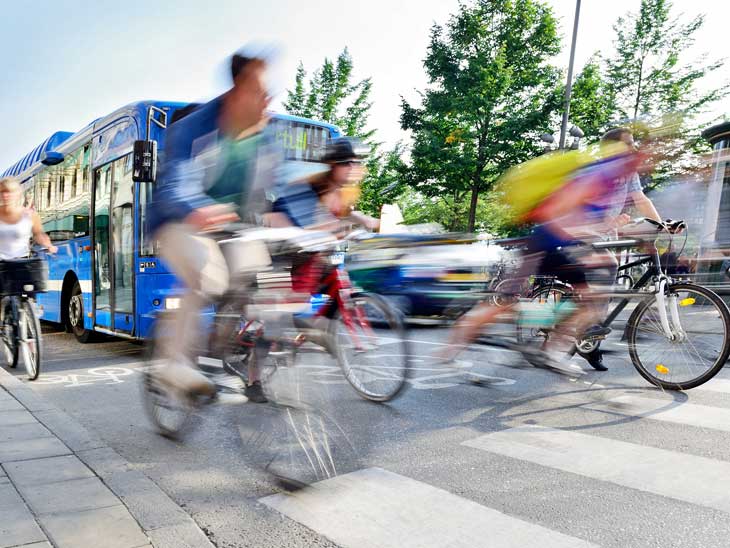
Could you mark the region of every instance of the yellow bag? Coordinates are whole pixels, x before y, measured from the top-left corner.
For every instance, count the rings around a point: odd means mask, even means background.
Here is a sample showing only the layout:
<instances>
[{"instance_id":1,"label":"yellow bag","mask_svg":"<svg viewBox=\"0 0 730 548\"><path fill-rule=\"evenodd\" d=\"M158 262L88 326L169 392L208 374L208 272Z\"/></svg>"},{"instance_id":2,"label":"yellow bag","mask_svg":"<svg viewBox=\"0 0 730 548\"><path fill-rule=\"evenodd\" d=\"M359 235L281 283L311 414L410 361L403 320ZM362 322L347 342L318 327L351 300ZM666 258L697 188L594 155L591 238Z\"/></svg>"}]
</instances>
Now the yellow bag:
<instances>
[{"instance_id":1,"label":"yellow bag","mask_svg":"<svg viewBox=\"0 0 730 548\"><path fill-rule=\"evenodd\" d=\"M497 182L496 189L502 203L509 208L514 219L518 221L524 219L547 198L570 181L576 171L595 162L626 151L627 147L622 143L613 143L582 150L557 151L548 153L510 168Z\"/></svg>"}]
</instances>

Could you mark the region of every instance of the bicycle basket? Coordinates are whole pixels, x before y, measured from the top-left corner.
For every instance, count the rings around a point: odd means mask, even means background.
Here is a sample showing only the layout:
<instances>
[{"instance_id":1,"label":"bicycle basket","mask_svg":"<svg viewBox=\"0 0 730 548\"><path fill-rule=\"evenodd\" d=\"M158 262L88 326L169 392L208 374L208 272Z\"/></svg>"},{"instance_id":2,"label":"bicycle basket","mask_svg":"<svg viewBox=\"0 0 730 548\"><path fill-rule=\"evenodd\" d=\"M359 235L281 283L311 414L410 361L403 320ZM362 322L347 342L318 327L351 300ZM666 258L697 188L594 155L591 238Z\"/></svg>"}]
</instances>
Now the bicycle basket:
<instances>
[{"instance_id":1,"label":"bicycle basket","mask_svg":"<svg viewBox=\"0 0 730 548\"><path fill-rule=\"evenodd\" d=\"M13 295L43 292L47 290L48 274L48 266L46 261L40 258L31 258L27 259L17 259L0 261L0 294L7 295Z\"/></svg>"}]
</instances>

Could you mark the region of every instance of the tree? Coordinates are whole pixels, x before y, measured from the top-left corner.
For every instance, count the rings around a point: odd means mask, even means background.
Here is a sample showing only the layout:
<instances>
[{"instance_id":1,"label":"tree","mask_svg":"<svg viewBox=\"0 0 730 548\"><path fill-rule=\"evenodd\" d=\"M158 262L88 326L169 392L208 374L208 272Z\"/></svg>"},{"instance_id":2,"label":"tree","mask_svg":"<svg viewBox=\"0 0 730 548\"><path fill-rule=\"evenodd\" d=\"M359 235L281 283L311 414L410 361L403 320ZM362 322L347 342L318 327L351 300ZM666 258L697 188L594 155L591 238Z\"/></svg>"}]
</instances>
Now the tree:
<instances>
[{"instance_id":1,"label":"tree","mask_svg":"<svg viewBox=\"0 0 730 548\"><path fill-rule=\"evenodd\" d=\"M616 121L616 103L613 91L601 70L601 58L596 54L589 60L574 80L571 97L570 118L573 123L582 129L589 143L597 140ZM564 94L564 86L561 86L558 93L561 98Z\"/></svg>"},{"instance_id":2,"label":"tree","mask_svg":"<svg viewBox=\"0 0 730 548\"><path fill-rule=\"evenodd\" d=\"M638 13L630 13L618 19L614 27L616 33L615 54L607 60L610 88L616 99L617 110L622 117L632 119L680 110L688 114L698 113L704 106L724 96L724 91L715 90L701 94L697 92L697 84L699 80L722 66L722 62L702 64L703 59L695 63L680 63L680 55L695 43L695 33L700 30L704 22L704 15L698 16L684 24L678 18L670 19L671 2L667 0L642 0Z\"/></svg>"},{"instance_id":3,"label":"tree","mask_svg":"<svg viewBox=\"0 0 730 548\"><path fill-rule=\"evenodd\" d=\"M369 77L356 82L352 82L353 61L346 47L334 63L326 57L320 69L315 70L307 82L307 73L301 61L297 69L294 88L287 91L287 99L283 106L291 114L327 122L338 126L345 135L360 138L371 148L371 153L367 161L367 173L361 185L361 196L357 207L366 213L377 216L386 200L398 194L401 188L397 180L402 170L401 154L404 148L399 144L385 154L380 151L380 144L374 141L375 131L367 128L371 105L370 96L373 83ZM388 189L386 195L381 191Z\"/></svg>"},{"instance_id":4,"label":"tree","mask_svg":"<svg viewBox=\"0 0 730 548\"><path fill-rule=\"evenodd\" d=\"M538 134L549 129L550 114L555 108L553 93L560 72L548 62L559 51L560 45L555 17L549 7L538 0L476 0L468 5L462 4L459 12L451 17L445 27L434 25L431 30L430 42L424 65L431 86L421 94L421 107L414 107L402 100L401 127L413 132L413 144L407 182L425 196L447 199L456 206L470 197L466 226L467 230L474 230L480 193L488 191L501 173L507 168L540 152Z\"/></svg>"},{"instance_id":5,"label":"tree","mask_svg":"<svg viewBox=\"0 0 730 548\"><path fill-rule=\"evenodd\" d=\"M338 125L346 135L358 137L369 142L374 134L374 130L367 130L369 112L371 105L370 98L372 83L370 78L352 82L353 61L346 47L338 56L335 63L326 57L320 69L315 70L307 83L307 73L302 63L299 64L296 75L294 88L287 91L287 99L283 105L287 113Z\"/></svg>"},{"instance_id":6,"label":"tree","mask_svg":"<svg viewBox=\"0 0 730 548\"><path fill-rule=\"evenodd\" d=\"M685 23L671 16L672 3L668 0L642 0L638 13L629 13L614 24L616 52L607 61L607 79L610 92L615 99L616 120L620 121L641 118L656 119L669 118L674 125L671 138L665 138L660 160L650 186L656 186L669 178L692 170L696 161L695 153L704 147L693 119L709 105L728 94L725 89L716 89L701 93L697 86L703 78L723 66L722 60L706 64L706 55L694 62L682 63L682 55L695 41L695 36L704 23L704 16L700 15ZM679 120L672 113L679 113L683 119Z\"/></svg>"}]
</instances>

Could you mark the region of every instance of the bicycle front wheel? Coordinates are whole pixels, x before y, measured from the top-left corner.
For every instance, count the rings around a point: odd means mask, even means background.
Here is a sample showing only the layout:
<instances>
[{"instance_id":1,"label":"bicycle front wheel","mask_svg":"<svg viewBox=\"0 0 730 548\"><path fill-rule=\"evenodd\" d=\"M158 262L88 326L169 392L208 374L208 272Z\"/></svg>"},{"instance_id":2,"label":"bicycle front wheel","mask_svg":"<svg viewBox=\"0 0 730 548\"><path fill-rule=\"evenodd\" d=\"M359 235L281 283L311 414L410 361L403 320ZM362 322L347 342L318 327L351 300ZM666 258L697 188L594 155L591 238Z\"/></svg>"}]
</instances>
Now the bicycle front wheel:
<instances>
[{"instance_id":1,"label":"bicycle front wheel","mask_svg":"<svg viewBox=\"0 0 730 548\"><path fill-rule=\"evenodd\" d=\"M410 358L409 347L401 314L380 295L362 293L352 297L352 304L346 311L338 310L332 322L332 333L335 356L347 380L361 397L372 401L383 402L393 399L402 391L409 374Z\"/></svg>"},{"instance_id":2,"label":"bicycle front wheel","mask_svg":"<svg viewBox=\"0 0 730 548\"><path fill-rule=\"evenodd\" d=\"M35 308L33 302L29 300L23 300L21 309L20 338L24 363L27 375L29 380L34 380L38 377L41 367L42 346L41 343L41 329L39 319L35 312Z\"/></svg>"},{"instance_id":3,"label":"bicycle front wheel","mask_svg":"<svg viewBox=\"0 0 730 548\"><path fill-rule=\"evenodd\" d=\"M19 360L19 344L18 325L16 319L17 314L13 309L13 297L5 297L2 301L2 334L0 335L2 339L2 349L4 356L6 362L10 368L16 368Z\"/></svg>"},{"instance_id":4,"label":"bicycle front wheel","mask_svg":"<svg viewBox=\"0 0 730 548\"><path fill-rule=\"evenodd\" d=\"M652 384L668 390L682 390L696 387L708 381L719 372L730 354L730 312L719 296L707 288L687 283L677 283L666 287L666 312L672 329L673 337L668 337L662 325L657 299L653 296L640 303L629 318L627 330L630 357L639 374Z\"/></svg>"}]
</instances>

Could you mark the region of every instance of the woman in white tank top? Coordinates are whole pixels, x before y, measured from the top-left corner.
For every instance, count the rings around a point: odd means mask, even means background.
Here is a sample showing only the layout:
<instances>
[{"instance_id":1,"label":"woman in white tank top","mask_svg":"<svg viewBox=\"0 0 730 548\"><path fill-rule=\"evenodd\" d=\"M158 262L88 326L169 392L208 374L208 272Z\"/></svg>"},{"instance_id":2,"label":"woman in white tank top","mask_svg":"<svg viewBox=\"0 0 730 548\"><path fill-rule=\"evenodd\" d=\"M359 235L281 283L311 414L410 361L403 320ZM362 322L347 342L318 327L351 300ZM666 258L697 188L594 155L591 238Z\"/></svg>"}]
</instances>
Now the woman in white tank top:
<instances>
[{"instance_id":1,"label":"woman in white tank top","mask_svg":"<svg viewBox=\"0 0 730 548\"><path fill-rule=\"evenodd\" d=\"M49 253L56 253L57 249L43 230L38 214L30 209L24 208L21 204L21 192L20 185L16 179L11 177L0 178L0 260L5 260L23 257L29 254L31 237L38 244L48 249Z\"/></svg>"}]
</instances>

